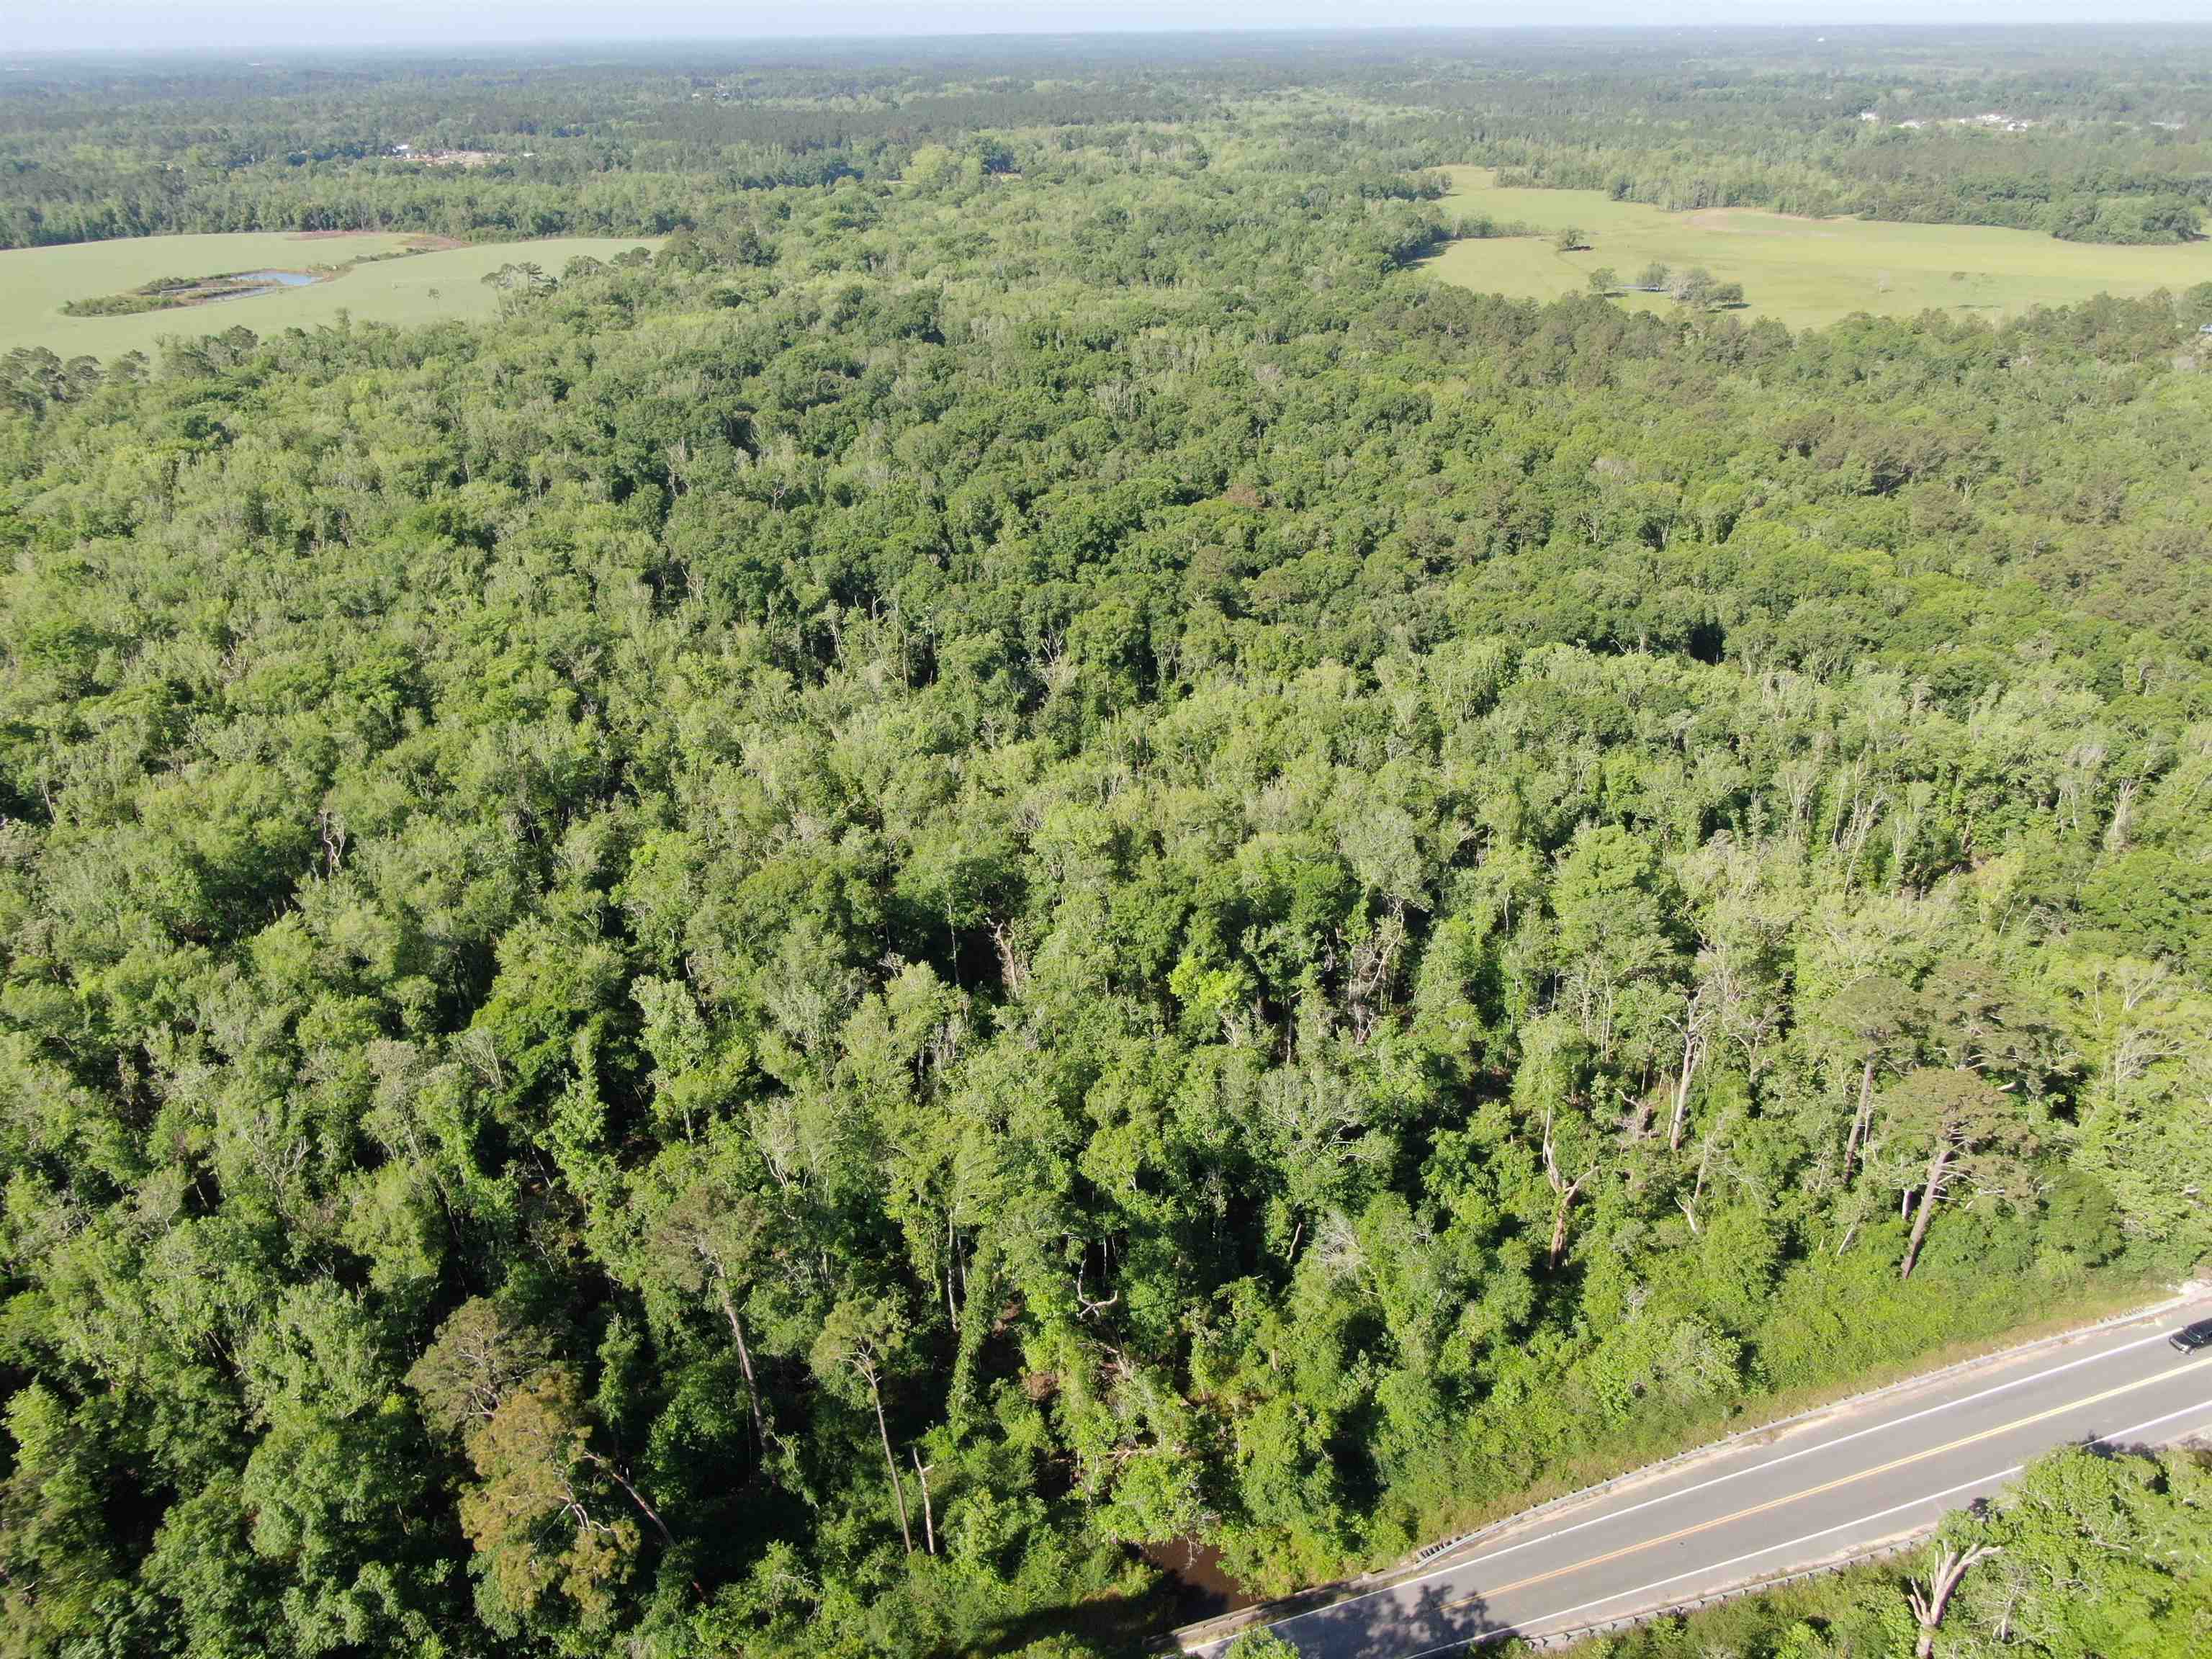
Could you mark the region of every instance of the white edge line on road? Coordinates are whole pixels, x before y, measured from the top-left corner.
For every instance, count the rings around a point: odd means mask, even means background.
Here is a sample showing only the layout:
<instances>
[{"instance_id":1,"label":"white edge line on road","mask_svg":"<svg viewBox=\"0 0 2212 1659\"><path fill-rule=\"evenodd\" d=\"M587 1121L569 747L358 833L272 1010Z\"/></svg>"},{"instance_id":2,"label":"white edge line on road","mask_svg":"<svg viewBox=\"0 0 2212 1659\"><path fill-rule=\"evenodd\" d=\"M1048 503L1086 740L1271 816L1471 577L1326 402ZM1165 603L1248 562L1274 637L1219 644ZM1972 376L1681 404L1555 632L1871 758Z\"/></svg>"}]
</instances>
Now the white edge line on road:
<instances>
[{"instance_id":1,"label":"white edge line on road","mask_svg":"<svg viewBox=\"0 0 2212 1659\"><path fill-rule=\"evenodd\" d=\"M1688 1497L1750 1474L1768 1472L1787 1463L1987 1399L2007 1391L2126 1352L2136 1347L2164 1340L2167 1333L2161 1331L2110 1349L2021 1377L1800 1449L1619 1509L1607 1509L1602 1515L1453 1564L1452 1570L1483 1565L1540 1543L1548 1542L1595 1525L1626 1517L1652 1507Z\"/></svg>"},{"instance_id":2,"label":"white edge line on road","mask_svg":"<svg viewBox=\"0 0 2212 1659\"><path fill-rule=\"evenodd\" d=\"M2165 1340L2168 1333L2161 1330L2130 1341L1877 1424L1619 1509L1612 1509L1571 1525L1544 1532L1484 1554L1457 1560L1419 1575L1262 1626L1249 1626L1186 1652L1190 1659L1202 1659L1225 1650L1226 1644L1255 1629L1277 1629L1422 1584L1585 1529L1703 1492L1747 1474L1768 1471L1790 1462L1948 1411Z\"/></svg>"},{"instance_id":3,"label":"white edge line on road","mask_svg":"<svg viewBox=\"0 0 2212 1659\"><path fill-rule=\"evenodd\" d=\"M2020 1473L2025 1464L2015 1465L1783 1543L1767 1547L1723 1562L1707 1565L1642 1586L1565 1608L1536 1615L1511 1627L1511 1633L1522 1633L1523 1625L1570 1617L1631 1596L1644 1595L1684 1580L1737 1566L1779 1550L1788 1549L2009 1478ZM2182 1417L2212 1409L2212 1400L2207 1400L2129 1427L2088 1437L2084 1441L2059 1443L2095 1444L2120 1439ZM1492 1632L1483 1632L1402 1656L1399 1659L1424 1659L1467 1648Z\"/></svg>"}]
</instances>

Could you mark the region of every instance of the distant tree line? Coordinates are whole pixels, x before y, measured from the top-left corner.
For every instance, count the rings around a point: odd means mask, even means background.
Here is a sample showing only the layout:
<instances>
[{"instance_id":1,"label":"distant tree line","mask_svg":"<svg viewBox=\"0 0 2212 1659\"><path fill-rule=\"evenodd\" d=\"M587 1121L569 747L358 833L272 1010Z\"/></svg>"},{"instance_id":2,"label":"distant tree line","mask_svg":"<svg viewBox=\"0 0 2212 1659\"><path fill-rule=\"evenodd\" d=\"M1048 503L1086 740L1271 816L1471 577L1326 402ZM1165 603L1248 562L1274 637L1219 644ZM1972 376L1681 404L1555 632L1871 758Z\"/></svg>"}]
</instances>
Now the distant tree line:
<instances>
[{"instance_id":1,"label":"distant tree line","mask_svg":"<svg viewBox=\"0 0 2212 1659\"><path fill-rule=\"evenodd\" d=\"M2074 35L1991 33L1966 41L1910 32L1856 37L1844 76L1826 64L1778 70L1756 40L1705 40L1655 55L1642 44L1580 37L1343 41L1290 37L1231 52L1190 40L1076 54L1061 43L977 43L899 58L858 48L833 64L786 48L725 60L645 49L629 55L329 66L277 60L256 67L44 64L0 87L0 246L26 246L184 231L401 229L471 239L665 232L710 222L752 191L900 177L919 156L933 175L940 156L983 173L1054 171L1077 153L1115 153L1132 163L1201 167L1217 149L1251 153L1249 167L1305 176L1357 170L1382 178L1458 162L1498 165L1506 183L1589 189L1676 210L1747 205L1811 214L2014 226L2081 241L2171 242L2195 235L2212 193L2210 50L2192 37L2109 30ZM1321 89L1369 112L1356 120L1282 95ZM2033 123L2017 132L1955 123L1995 108ZM1978 60L1970 72L1925 73L1946 52ZM489 156L482 167L435 166L440 151ZM2128 92L2108 67L2129 64Z\"/></svg>"}]
</instances>

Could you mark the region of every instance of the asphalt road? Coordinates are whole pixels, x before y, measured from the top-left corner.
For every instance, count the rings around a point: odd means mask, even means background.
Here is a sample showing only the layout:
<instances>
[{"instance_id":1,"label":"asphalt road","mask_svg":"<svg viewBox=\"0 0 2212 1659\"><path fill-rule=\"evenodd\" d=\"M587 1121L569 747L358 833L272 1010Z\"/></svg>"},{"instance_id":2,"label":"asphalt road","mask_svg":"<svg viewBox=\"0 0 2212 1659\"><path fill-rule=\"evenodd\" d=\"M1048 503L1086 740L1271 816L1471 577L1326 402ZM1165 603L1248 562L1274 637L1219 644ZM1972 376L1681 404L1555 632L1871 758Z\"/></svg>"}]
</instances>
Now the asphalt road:
<instances>
[{"instance_id":1,"label":"asphalt road","mask_svg":"<svg viewBox=\"0 0 2212 1659\"><path fill-rule=\"evenodd\" d=\"M2177 1311L1978 1367L1942 1382L1911 1385L1620 1487L1586 1504L1550 1511L1437 1562L1422 1577L1283 1620L1269 1626L1310 1659L1412 1659L1512 1632L1534 1637L1676 1606L1735 1584L1802 1569L1930 1526L1944 1513L1998 1490L2027 1462L2057 1445L2094 1442L2119 1446L2166 1443L2212 1426L2212 1349L2184 1356L2166 1340L2182 1324L2212 1315L2212 1297ZM1193 1650L1218 1656L1227 1639Z\"/></svg>"}]
</instances>

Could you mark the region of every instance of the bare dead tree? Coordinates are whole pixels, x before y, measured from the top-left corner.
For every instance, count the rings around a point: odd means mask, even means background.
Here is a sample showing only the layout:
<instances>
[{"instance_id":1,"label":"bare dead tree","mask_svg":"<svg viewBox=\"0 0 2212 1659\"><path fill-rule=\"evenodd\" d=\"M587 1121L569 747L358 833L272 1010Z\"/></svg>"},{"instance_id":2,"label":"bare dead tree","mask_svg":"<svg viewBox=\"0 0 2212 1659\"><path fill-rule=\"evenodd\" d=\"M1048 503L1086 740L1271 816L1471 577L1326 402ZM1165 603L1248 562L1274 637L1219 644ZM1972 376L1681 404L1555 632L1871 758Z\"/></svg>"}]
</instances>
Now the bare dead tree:
<instances>
[{"instance_id":1,"label":"bare dead tree","mask_svg":"<svg viewBox=\"0 0 2212 1659\"><path fill-rule=\"evenodd\" d=\"M1907 1596L1920 1626L1915 1650L1916 1659L1931 1659L1936 1635L1953 1594L1966 1571L1978 1562L1997 1553L1996 1546L1977 1545L1962 1552L1948 1543L1940 1545L1924 1588L1917 1579L1908 1581Z\"/></svg>"},{"instance_id":2,"label":"bare dead tree","mask_svg":"<svg viewBox=\"0 0 2212 1659\"><path fill-rule=\"evenodd\" d=\"M1079 1277L1075 1292L1080 1316L1087 1318L1115 1304L1119 1298L1118 1291L1101 1301L1086 1297L1084 1293L1083 1284L1087 1265L1088 1245L1086 1242L1082 1259L1079 1263Z\"/></svg>"},{"instance_id":3,"label":"bare dead tree","mask_svg":"<svg viewBox=\"0 0 2212 1659\"><path fill-rule=\"evenodd\" d=\"M1710 1171L1712 1158L1727 1125L1729 1114L1723 1111L1705 1136L1692 1195L1686 1199L1677 1199L1678 1206L1683 1212L1692 1235L1697 1236L1702 1229L1696 1212Z\"/></svg>"},{"instance_id":4,"label":"bare dead tree","mask_svg":"<svg viewBox=\"0 0 2212 1659\"><path fill-rule=\"evenodd\" d=\"M1669 1151L1679 1150L1683 1138L1693 1078L1709 1043L1714 1012L1713 981L1702 980L1690 995L1681 1020L1682 1053L1675 1085L1668 1135Z\"/></svg>"},{"instance_id":5,"label":"bare dead tree","mask_svg":"<svg viewBox=\"0 0 2212 1659\"><path fill-rule=\"evenodd\" d=\"M1863 1060L1857 1101L1843 1156L1842 1173L1844 1180L1848 1183L1860 1148L1872 1124L1875 1076L1876 1055L1870 1048Z\"/></svg>"},{"instance_id":6,"label":"bare dead tree","mask_svg":"<svg viewBox=\"0 0 2212 1659\"><path fill-rule=\"evenodd\" d=\"M1547 1264L1555 1269L1565 1252L1569 1210L1577 1195L1600 1167L1596 1161L1571 1182L1564 1176L1556 1157L1553 1131L1553 1120L1552 1111L1547 1110L1542 1133L1541 1150L1547 1179L1556 1196L1555 1212Z\"/></svg>"},{"instance_id":7,"label":"bare dead tree","mask_svg":"<svg viewBox=\"0 0 2212 1659\"><path fill-rule=\"evenodd\" d=\"M926 1542L928 1553L933 1556L937 1553L933 1524L933 1511L927 1478L935 1464L924 1465L920 1462L918 1450L910 1447L910 1454L915 1468L925 1516Z\"/></svg>"},{"instance_id":8,"label":"bare dead tree","mask_svg":"<svg viewBox=\"0 0 2212 1659\"><path fill-rule=\"evenodd\" d=\"M1403 901L1397 901L1371 934L1350 945L1346 990L1355 1042L1365 1043L1392 1004L1392 987L1407 939Z\"/></svg>"},{"instance_id":9,"label":"bare dead tree","mask_svg":"<svg viewBox=\"0 0 2212 1659\"><path fill-rule=\"evenodd\" d=\"M1019 940L1003 921L993 921L988 928L1000 961L1001 981L1011 997L1018 1001L1025 991L1030 975L1030 964Z\"/></svg>"}]
</instances>

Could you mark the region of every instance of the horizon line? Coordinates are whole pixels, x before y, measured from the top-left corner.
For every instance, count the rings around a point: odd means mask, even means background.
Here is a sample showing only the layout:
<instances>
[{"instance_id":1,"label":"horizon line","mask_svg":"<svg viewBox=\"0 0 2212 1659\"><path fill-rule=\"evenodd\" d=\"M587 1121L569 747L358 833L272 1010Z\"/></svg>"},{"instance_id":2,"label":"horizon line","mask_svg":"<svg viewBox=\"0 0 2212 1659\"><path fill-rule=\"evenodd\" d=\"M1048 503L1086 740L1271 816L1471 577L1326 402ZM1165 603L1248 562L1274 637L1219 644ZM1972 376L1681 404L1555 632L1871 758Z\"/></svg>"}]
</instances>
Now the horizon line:
<instances>
[{"instance_id":1,"label":"horizon line","mask_svg":"<svg viewBox=\"0 0 2212 1659\"><path fill-rule=\"evenodd\" d=\"M2013 21L1866 20L1826 22L1712 21L1667 23L1604 20L1574 22L1523 21L1469 24L1419 23L1170 24L1151 21L1132 27L940 28L909 32L698 33L674 30L664 34L601 35L583 33L464 40L423 38L322 41L294 38L234 46L170 45L77 46L0 46L9 64L28 58L99 61L196 60L235 61L246 55L283 57L331 53L507 54L556 50L580 52L690 47L907 47L954 44L1217 40L1226 41L1564 35L1765 36L1834 33L2103 33L2154 27L2212 34L2212 18L2144 14Z\"/></svg>"}]
</instances>

